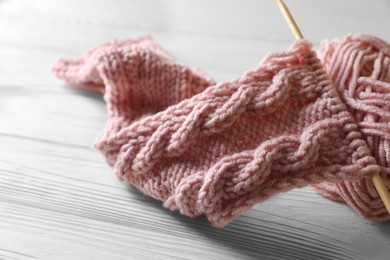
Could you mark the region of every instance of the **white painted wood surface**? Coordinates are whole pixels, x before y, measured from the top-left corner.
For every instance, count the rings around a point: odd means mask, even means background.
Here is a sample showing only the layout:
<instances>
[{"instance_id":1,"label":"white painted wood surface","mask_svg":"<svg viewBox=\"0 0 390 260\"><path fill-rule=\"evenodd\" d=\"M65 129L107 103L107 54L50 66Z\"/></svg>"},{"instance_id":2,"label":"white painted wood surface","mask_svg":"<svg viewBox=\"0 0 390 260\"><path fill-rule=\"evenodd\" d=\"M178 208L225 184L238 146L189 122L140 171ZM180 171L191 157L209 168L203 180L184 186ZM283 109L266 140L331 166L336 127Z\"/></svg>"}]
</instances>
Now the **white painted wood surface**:
<instances>
[{"instance_id":1,"label":"white painted wood surface","mask_svg":"<svg viewBox=\"0 0 390 260\"><path fill-rule=\"evenodd\" d=\"M100 96L73 89L54 78L50 73L50 65L59 57L77 57L90 48L109 40L151 35L175 57L190 65L201 68L220 81L230 79L253 67L269 52L285 50L293 39L274 1L247 0L243 1L169 0L150 0L146 1L108 0L0 0L0 255L0 259L388 259L390 255L390 223L381 223L364 220L344 204L336 203L321 197L308 188L284 193L256 206L224 229L213 229L204 218L191 219L163 208L161 203L146 197L131 187L118 182L98 152L92 149L93 140L102 130L106 119L105 104ZM289 0L288 4L305 36L317 46L321 39L359 32L369 33L390 41L390 2L366 0L330 1Z\"/></svg>"}]
</instances>

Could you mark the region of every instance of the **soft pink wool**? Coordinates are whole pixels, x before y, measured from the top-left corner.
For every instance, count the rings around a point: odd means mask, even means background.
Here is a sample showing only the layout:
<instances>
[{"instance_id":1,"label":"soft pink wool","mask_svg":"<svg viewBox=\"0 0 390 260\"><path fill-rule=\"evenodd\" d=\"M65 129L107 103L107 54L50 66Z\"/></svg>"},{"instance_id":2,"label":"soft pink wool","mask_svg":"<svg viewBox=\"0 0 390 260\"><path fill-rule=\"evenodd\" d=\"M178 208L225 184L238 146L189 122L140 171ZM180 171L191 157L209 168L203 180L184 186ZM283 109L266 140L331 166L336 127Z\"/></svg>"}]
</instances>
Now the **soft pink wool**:
<instances>
[{"instance_id":1,"label":"soft pink wool","mask_svg":"<svg viewBox=\"0 0 390 260\"><path fill-rule=\"evenodd\" d=\"M69 83L95 89L105 89L104 96L107 103L109 119L104 135L96 144L120 179L130 182L146 194L162 201L166 207L191 217L205 215L214 226L222 227L257 203L262 202L276 193L325 181L334 182L357 179L379 169L354 120L345 107L308 42L300 41L293 44L287 52L271 54L264 59L258 67L231 81L207 87L211 81L203 79L198 73L179 64L171 59L148 38L107 44L97 48L75 61L61 61L54 66L54 73Z\"/></svg>"},{"instance_id":2,"label":"soft pink wool","mask_svg":"<svg viewBox=\"0 0 390 260\"><path fill-rule=\"evenodd\" d=\"M342 99L358 123L359 129L362 133L378 163L381 167L381 175L389 189L390 187L390 45L375 37L364 35L356 35L323 42L319 51L319 55L326 70L335 84ZM346 202L364 217L379 220L388 220L390 217L374 186L370 177L365 177L357 181L345 181L337 184L327 182L315 185L316 189L325 196L332 199Z\"/></svg>"}]
</instances>

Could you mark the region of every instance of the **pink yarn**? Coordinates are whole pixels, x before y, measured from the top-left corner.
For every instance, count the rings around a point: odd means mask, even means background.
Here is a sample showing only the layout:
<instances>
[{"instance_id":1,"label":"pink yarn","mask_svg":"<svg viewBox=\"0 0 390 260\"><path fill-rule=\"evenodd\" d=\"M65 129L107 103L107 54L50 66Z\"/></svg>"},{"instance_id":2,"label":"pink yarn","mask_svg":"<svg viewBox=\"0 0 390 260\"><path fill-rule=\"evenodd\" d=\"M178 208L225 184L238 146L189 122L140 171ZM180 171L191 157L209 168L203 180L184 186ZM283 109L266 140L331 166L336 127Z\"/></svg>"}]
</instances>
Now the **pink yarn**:
<instances>
[{"instance_id":1,"label":"pink yarn","mask_svg":"<svg viewBox=\"0 0 390 260\"><path fill-rule=\"evenodd\" d=\"M103 93L106 102L112 128L123 124L126 125L137 118L163 110L169 106L203 91L207 87L214 84L213 80L204 73L198 70L188 68L169 57L161 47L153 41L152 37L142 37L142 38L108 42L85 53L81 58L73 60L64 59L56 62L51 71L59 78L74 86L96 92ZM113 129L105 133L108 136L119 129Z\"/></svg>"},{"instance_id":2,"label":"pink yarn","mask_svg":"<svg viewBox=\"0 0 390 260\"><path fill-rule=\"evenodd\" d=\"M104 84L109 119L103 136L96 145L113 167L119 179L130 182L146 194L164 202L164 206L191 217L205 215L214 226L222 227L257 203L264 201L276 193L323 182L337 182L357 179L379 169L356 124L337 94L335 89L312 50L309 42L303 40L293 44L287 52L271 54L264 59L257 68L232 81L210 86L211 81L202 77L199 73L173 61L150 38L106 44L87 53L77 61L61 61L54 66L53 71L57 76L72 84L102 91Z\"/></svg>"},{"instance_id":3,"label":"pink yarn","mask_svg":"<svg viewBox=\"0 0 390 260\"><path fill-rule=\"evenodd\" d=\"M390 189L390 45L376 37L365 35L352 35L344 38L323 42L319 51L319 55L326 70L335 84L342 99L358 123L359 128L368 144L371 151L381 168L381 175L386 185ZM325 182L314 186L323 195L334 200L344 201L356 210L362 217L378 220L388 220L390 217L374 186L370 177L365 177L357 181L345 181L341 183L333 183Z\"/></svg>"}]
</instances>

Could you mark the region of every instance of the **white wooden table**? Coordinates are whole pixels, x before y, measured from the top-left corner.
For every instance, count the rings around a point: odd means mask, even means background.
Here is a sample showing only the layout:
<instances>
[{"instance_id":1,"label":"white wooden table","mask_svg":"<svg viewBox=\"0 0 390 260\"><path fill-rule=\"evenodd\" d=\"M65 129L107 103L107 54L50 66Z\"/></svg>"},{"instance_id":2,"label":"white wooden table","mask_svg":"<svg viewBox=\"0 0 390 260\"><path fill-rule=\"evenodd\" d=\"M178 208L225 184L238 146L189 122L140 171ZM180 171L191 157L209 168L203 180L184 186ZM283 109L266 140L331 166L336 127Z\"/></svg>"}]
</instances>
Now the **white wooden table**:
<instances>
[{"instance_id":1,"label":"white wooden table","mask_svg":"<svg viewBox=\"0 0 390 260\"><path fill-rule=\"evenodd\" d=\"M249 0L245 1L175 0L170 1L156 0L141 1L113 0L1 0L0 8L0 259L385 259L390 257L390 223L380 223L362 219L346 205L329 201L307 188L278 195L254 208L223 229L215 229L203 218L191 219L163 208L162 204L143 195L133 188L118 182L100 154L91 147L95 138L102 130L106 120L105 104L101 96L73 89L54 78L50 72L51 64L60 57L77 57L90 48L112 39L132 38L146 34L151 35L176 58L189 65L201 68L219 81L231 79L256 66L266 53L287 49L293 38L274 1ZM390 2L369 0L329 1L289 0L288 4L305 36L317 46L322 39L360 32L369 33L390 41Z\"/></svg>"}]
</instances>

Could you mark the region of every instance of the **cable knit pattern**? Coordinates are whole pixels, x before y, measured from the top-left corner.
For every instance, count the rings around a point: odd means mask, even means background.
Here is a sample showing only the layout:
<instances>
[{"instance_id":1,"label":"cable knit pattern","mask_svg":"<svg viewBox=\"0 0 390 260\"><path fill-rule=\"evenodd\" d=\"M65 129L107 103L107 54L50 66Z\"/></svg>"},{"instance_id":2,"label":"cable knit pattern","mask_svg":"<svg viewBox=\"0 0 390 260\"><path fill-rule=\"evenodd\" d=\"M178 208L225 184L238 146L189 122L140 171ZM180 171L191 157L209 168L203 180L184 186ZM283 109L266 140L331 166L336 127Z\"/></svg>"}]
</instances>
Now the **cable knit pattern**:
<instances>
[{"instance_id":1,"label":"cable knit pattern","mask_svg":"<svg viewBox=\"0 0 390 260\"><path fill-rule=\"evenodd\" d=\"M321 44L319 55L327 72L336 86L342 99L357 121L359 128L362 133L378 163L381 167L381 175L386 185L390 188L390 66L390 45L376 37L365 35L352 35L344 38L325 41ZM314 186L318 191L325 196L332 199L346 202L364 217L379 220L388 220L390 217L370 178L366 177L356 181L346 181L337 184L326 182Z\"/></svg>"},{"instance_id":2,"label":"cable knit pattern","mask_svg":"<svg viewBox=\"0 0 390 260\"><path fill-rule=\"evenodd\" d=\"M54 66L54 73L71 84L83 85L103 81L105 88L104 96L107 103L109 119L104 135L95 146L102 152L121 180L130 182L146 194L162 201L166 207L191 217L205 215L214 226L222 227L257 203L262 202L276 193L326 181L337 182L359 178L379 169L354 121L340 99L308 42L303 40L293 44L287 52L271 54L264 59L258 67L231 81L206 87L211 80L196 78L203 86L188 85L188 81L178 79L184 75L171 76L169 68L177 63L169 63L164 71L158 64L163 60L170 60L157 48L141 47L142 42L112 46L103 52L98 47L93 54L88 53L73 66L73 61L62 61ZM190 97L181 93L191 88L204 91ZM161 100L150 92L157 92L164 100L164 105L160 105ZM149 73L149 67L162 69ZM158 54L155 59L151 59L151 52ZM143 106L134 105L143 100ZM176 91L181 94L170 95Z\"/></svg>"}]
</instances>

